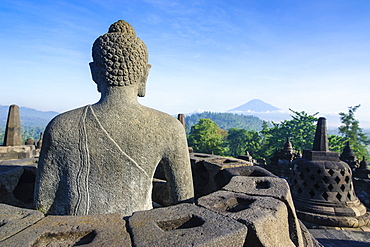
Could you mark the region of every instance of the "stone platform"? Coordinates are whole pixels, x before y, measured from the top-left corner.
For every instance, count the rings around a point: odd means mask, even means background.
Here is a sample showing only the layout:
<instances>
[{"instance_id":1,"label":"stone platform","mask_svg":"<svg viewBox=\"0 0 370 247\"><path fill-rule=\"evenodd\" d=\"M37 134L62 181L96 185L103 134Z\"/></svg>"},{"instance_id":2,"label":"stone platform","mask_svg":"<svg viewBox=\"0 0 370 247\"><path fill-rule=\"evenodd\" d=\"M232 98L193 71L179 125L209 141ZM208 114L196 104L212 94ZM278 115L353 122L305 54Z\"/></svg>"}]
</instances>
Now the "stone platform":
<instances>
[{"instance_id":1,"label":"stone platform","mask_svg":"<svg viewBox=\"0 0 370 247\"><path fill-rule=\"evenodd\" d=\"M330 227L321 227L319 228L312 228L308 229L311 234L325 247L359 247L370 246L370 229L368 226L357 228ZM306 225L309 227L309 224Z\"/></svg>"},{"instance_id":2,"label":"stone platform","mask_svg":"<svg viewBox=\"0 0 370 247\"><path fill-rule=\"evenodd\" d=\"M202 176L195 176L195 180L204 179L205 183L193 182L202 186L194 204L186 203L144 211L138 211L129 216L118 214L75 216L62 216L44 215L38 211L19 206L15 207L8 204L0 204L0 246L74 246L78 245L95 246L320 246L296 217L288 185L285 180L278 178L260 167L248 166L242 161L209 155L202 157L192 156L193 169L200 171L204 166L204 172ZM26 162L17 161L12 165L7 162L0 175L4 177L13 176L12 184L6 192L8 196L13 194L12 188L20 188L23 183L20 178L27 169L36 169L34 160L26 160ZM153 195L161 193L153 191ZM216 183L209 182L216 179Z\"/></svg>"}]
</instances>

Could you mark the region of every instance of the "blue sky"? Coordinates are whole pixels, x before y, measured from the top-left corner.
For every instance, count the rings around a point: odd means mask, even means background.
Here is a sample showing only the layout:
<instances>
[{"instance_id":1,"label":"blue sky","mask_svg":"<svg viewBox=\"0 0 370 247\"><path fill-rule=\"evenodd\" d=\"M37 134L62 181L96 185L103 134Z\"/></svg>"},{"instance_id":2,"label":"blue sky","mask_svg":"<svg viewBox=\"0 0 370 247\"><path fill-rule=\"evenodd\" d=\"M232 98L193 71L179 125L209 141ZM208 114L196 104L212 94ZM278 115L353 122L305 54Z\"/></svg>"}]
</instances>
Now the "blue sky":
<instances>
[{"instance_id":1,"label":"blue sky","mask_svg":"<svg viewBox=\"0 0 370 247\"><path fill-rule=\"evenodd\" d=\"M290 108L297 111L318 112L322 115L347 111L347 107L361 104L356 116L363 122L370 122L370 1L364 0L307 1L283 0L228 0L183 1L179 0L103 0L36 0L1 0L0 5L0 53L1 79L0 105L16 104L46 111L50 110L61 112L98 101L99 95L91 78L88 64L91 60L91 46L95 39L106 32L110 24L120 19L127 20L135 29L137 34L147 45L149 52L149 61L152 65L147 84L147 96L139 101L145 105L172 114L192 112L199 109L220 112L234 108L256 98L260 99L286 111Z\"/></svg>"}]
</instances>

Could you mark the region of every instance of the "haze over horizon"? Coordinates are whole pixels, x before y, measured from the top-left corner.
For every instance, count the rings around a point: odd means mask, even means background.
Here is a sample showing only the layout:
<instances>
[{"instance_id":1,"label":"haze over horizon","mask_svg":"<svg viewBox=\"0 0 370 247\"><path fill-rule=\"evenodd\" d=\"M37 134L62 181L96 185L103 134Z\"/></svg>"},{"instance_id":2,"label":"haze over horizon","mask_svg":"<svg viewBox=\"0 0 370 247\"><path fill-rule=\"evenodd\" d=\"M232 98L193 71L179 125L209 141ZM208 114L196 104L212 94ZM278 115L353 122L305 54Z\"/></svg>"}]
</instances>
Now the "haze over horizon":
<instances>
[{"instance_id":1,"label":"haze over horizon","mask_svg":"<svg viewBox=\"0 0 370 247\"><path fill-rule=\"evenodd\" d=\"M100 97L90 75L88 64L91 60L91 45L97 37L107 32L109 25L120 19L126 20L135 28L138 37L146 43L149 53L149 62L152 66L147 83L147 96L139 101L145 105L172 114L193 112L199 109L216 112L223 112L241 105L253 99L260 99L287 112L289 108L298 111L336 115L340 112L347 112L349 106L361 105L356 115L360 122L370 122L370 82L370 52L368 48L370 39L370 2L358 0L298 1L289 0L277 1L220 1L143 0L139 1L112 0L104 1L92 0L88 1L72 0L51 1L47 0L28 0L18 1L2 0L0 4L0 40L2 76L0 95L0 105L16 104L44 111L62 112L98 101Z\"/></svg>"}]
</instances>

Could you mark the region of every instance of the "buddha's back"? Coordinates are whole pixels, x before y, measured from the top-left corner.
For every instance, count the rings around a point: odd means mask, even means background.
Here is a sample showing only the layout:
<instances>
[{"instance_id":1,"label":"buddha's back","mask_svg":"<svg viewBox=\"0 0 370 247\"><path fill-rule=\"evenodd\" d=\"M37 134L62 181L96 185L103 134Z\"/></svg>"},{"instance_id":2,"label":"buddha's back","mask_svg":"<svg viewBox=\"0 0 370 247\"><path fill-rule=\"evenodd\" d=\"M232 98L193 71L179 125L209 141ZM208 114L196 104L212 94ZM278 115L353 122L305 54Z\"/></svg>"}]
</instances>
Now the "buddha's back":
<instances>
[{"instance_id":1,"label":"buddha's back","mask_svg":"<svg viewBox=\"0 0 370 247\"><path fill-rule=\"evenodd\" d=\"M151 209L151 191L153 174L160 160L164 164L171 197L169 201L175 203L193 198L193 192L189 157L184 129L176 119L164 113L140 105L137 101L137 95L144 96L146 77L148 73L147 56L139 55L135 57L141 61L133 63L138 67L127 67L130 63L122 63L118 66L131 72L130 76L110 76L109 72L116 74L121 73L105 67L113 66L109 59L118 61L133 60L132 56L123 54L121 58L113 58L103 51L121 48L125 51L125 39L119 36L129 36L126 40L138 39L136 48L141 51L133 50L133 54L147 54L142 51L143 43L137 37L132 37L131 26L123 21L119 21L111 26L110 30L126 31L122 34L113 33L113 38L118 44L110 43L107 49L105 42L111 37L100 36L94 44L93 51L94 61L91 65L93 79L97 84L102 96L99 102L61 114L50 122L45 132L40 158L36 184L35 199L36 207L45 213L52 214L74 215L112 213L117 212L129 215L134 211ZM130 48L135 47L131 43Z\"/></svg>"}]
</instances>

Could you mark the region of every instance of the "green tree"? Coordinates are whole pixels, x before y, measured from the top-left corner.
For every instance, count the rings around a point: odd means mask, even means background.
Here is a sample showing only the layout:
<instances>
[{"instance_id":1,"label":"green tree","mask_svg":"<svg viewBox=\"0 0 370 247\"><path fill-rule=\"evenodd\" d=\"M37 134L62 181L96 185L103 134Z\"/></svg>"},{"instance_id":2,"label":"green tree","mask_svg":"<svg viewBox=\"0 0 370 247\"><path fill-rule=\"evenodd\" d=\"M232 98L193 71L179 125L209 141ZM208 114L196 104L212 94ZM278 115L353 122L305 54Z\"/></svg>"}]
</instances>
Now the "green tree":
<instances>
[{"instance_id":1,"label":"green tree","mask_svg":"<svg viewBox=\"0 0 370 247\"><path fill-rule=\"evenodd\" d=\"M23 144L29 138L31 138L35 140L36 143L38 141L40 137L40 133L44 131L44 127L40 126L22 126L22 136Z\"/></svg>"},{"instance_id":2,"label":"green tree","mask_svg":"<svg viewBox=\"0 0 370 247\"><path fill-rule=\"evenodd\" d=\"M262 141L261 137L259 133L255 131L248 131L244 129L232 128L228 130L227 143L229 151L228 154L234 157L236 157L240 155L245 153L246 150L253 156L251 157L260 158L259 152L261 148L261 141Z\"/></svg>"},{"instance_id":3,"label":"green tree","mask_svg":"<svg viewBox=\"0 0 370 247\"><path fill-rule=\"evenodd\" d=\"M247 131L247 140L245 150L249 152L251 156L255 158L255 159L259 158L263 158L265 157L261 149L262 141L262 139L260 133L252 130L251 131Z\"/></svg>"},{"instance_id":4,"label":"green tree","mask_svg":"<svg viewBox=\"0 0 370 247\"><path fill-rule=\"evenodd\" d=\"M271 156L274 150L282 148L288 137L291 141L295 150L302 152L305 149L312 149L313 142L315 134L316 127L315 123L317 120L316 116L318 113L311 115L303 111L301 112L294 111L290 109L290 111L294 113L291 120L285 120L280 123L273 123L273 127L267 130L264 130L264 135L266 139L265 147L267 156Z\"/></svg>"},{"instance_id":5,"label":"green tree","mask_svg":"<svg viewBox=\"0 0 370 247\"><path fill-rule=\"evenodd\" d=\"M229 150L228 154L234 157L236 157L244 152L246 148L247 140L247 130L244 129L232 128L228 130L227 143Z\"/></svg>"},{"instance_id":6,"label":"green tree","mask_svg":"<svg viewBox=\"0 0 370 247\"><path fill-rule=\"evenodd\" d=\"M268 122L264 121L263 121L262 125L262 129L260 132L261 140L259 154L260 158L264 158L266 159L271 154L270 151L271 148L269 144L269 139L271 136L269 133L270 128L269 127Z\"/></svg>"},{"instance_id":7,"label":"green tree","mask_svg":"<svg viewBox=\"0 0 370 247\"><path fill-rule=\"evenodd\" d=\"M367 146L370 142L369 138L364 134L362 129L359 125L359 121L355 118L355 114L356 110L361 106L359 105L352 107L348 107L348 113L343 112L339 113L342 125L338 128L340 134L346 138L350 143L350 145L354 152L357 157L361 159L364 156L369 158L369 154L367 150Z\"/></svg>"},{"instance_id":8,"label":"green tree","mask_svg":"<svg viewBox=\"0 0 370 247\"><path fill-rule=\"evenodd\" d=\"M329 150L332 151L339 153L341 153L343 150L345 146L345 144L348 139L342 136L334 135L330 135L328 136L329 146Z\"/></svg>"},{"instance_id":9,"label":"green tree","mask_svg":"<svg viewBox=\"0 0 370 247\"><path fill-rule=\"evenodd\" d=\"M194 152L196 152L221 155L224 151L223 144L223 136L216 123L209 119L200 118L196 125L193 125L188 136L188 141L189 145L193 148Z\"/></svg>"},{"instance_id":10,"label":"green tree","mask_svg":"<svg viewBox=\"0 0 370 247\"><path fill-rule=\"evenodd\" d=\"M0 145L3 145L5 134L5 127L1 127L0 130Z\"/></svg>"}]
</instances>

